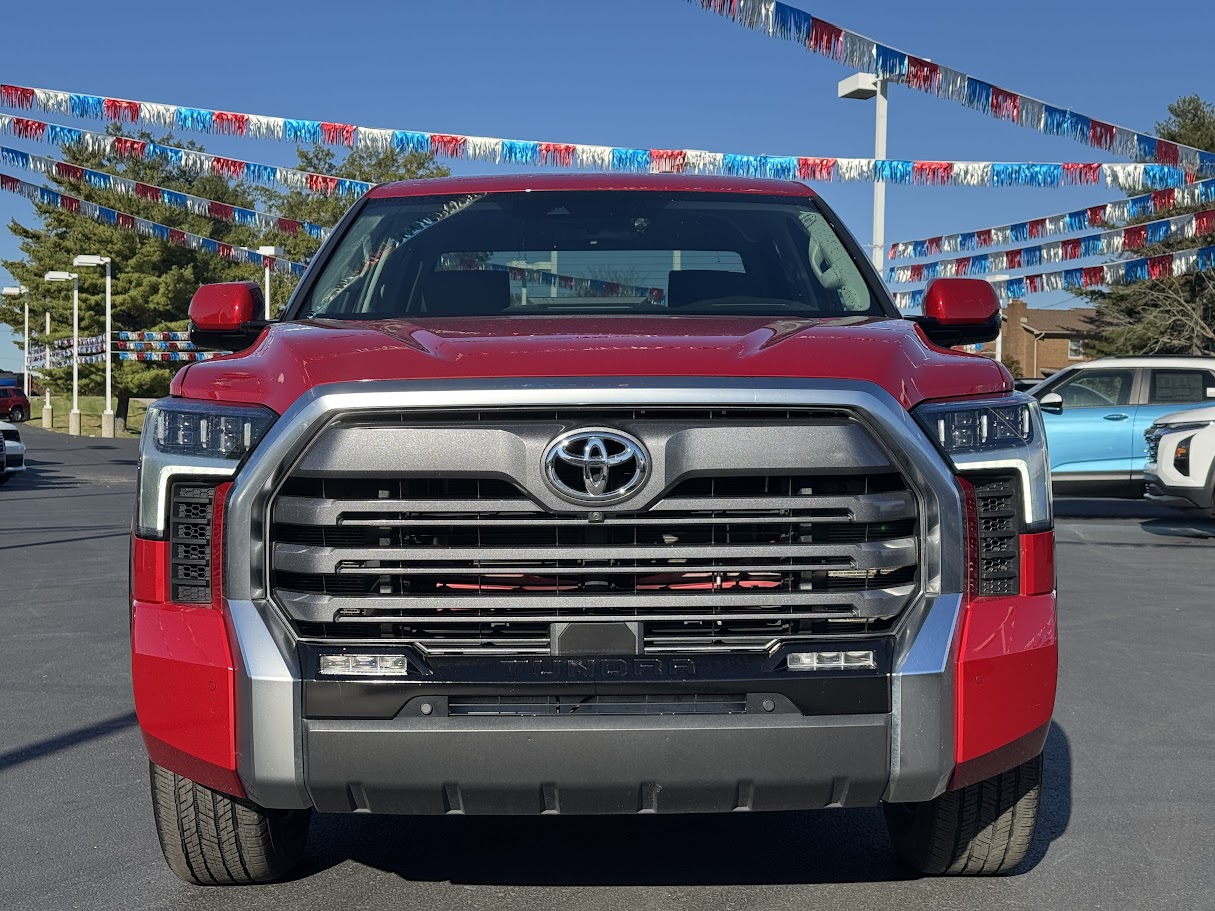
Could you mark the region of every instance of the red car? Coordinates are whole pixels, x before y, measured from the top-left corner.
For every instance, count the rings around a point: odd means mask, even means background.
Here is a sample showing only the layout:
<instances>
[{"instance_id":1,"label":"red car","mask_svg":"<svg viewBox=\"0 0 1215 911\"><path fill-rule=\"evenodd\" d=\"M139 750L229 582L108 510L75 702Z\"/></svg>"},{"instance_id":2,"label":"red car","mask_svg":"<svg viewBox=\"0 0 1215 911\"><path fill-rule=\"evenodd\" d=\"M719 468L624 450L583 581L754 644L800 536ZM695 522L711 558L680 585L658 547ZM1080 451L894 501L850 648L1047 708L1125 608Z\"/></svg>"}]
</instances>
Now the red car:
<instances>
[{"instance_id":1,"label":"red car","mask_svg":"<svg viewBox=\"0 0 1215 911\"><path fill-rule=\"evenodd\" d=\"M31 408L29 400L21 388L13 386L0 386L0 416L14 423L20 423L28 420L31 414Z\"/></svg>"},{"instance_id":2,"label":"red car","mask_svg":"<svg viewBox=\"0 0 1215 911\"><path fill-rule=\"evenodd\" d=\"M984 281L942 278L928 289L923 316L904 318L836 214L801 183L710 177L563 175L428 180L379 186L359 200L312 262L280 321L265 324L256 283L201 287L189 307L194 341L238 353L187 367L144 421L131 585L134 694L150 765L155 822L169 867L190 883L253 883L284 877L302 858L312 811L419 814L694 813L882 805L896 854L925 873L1005 874L1026 856L1039 814L1043 749L1055 702L1057 651L1050 478L1039 409L997 362L949 348L995 338L999 305Z\"/></svg>"}]
</instances>

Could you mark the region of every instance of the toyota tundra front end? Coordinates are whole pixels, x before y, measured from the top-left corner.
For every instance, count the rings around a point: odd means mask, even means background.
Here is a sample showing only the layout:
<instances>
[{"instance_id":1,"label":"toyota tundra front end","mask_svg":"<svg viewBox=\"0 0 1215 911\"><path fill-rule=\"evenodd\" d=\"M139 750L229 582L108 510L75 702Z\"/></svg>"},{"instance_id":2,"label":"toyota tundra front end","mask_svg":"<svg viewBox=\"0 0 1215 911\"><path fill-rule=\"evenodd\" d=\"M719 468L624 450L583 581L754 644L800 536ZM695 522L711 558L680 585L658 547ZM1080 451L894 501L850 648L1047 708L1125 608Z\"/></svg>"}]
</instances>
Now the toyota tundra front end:
<instances>
[{"instance_id":1,"label":"toyota tundra front end","mask_svg":"<svg viewBox=\"0 0 1215 911\"><path fill-rule=\"evenodd\" d=\"M756 811L883 805L897 854L925 873L1007 873L1019 864L1033 835L1057 669L1051 489L1040 414L998 363L947 347L989 337L999 313L986 283L943 279L929 289L923 317L903 319L837 217L803 184L716 178L581 175L429 180L378 187L356 205L313 261L280 321L264 326L255 284L203 287L190 308L195 336L238 353L187 368L144 421L132 565L133 678L161 843L172 870L192 883L247 883L281 878L303 855L310 811L418 814L594 814Z\"/></svg>"}]
</instances>

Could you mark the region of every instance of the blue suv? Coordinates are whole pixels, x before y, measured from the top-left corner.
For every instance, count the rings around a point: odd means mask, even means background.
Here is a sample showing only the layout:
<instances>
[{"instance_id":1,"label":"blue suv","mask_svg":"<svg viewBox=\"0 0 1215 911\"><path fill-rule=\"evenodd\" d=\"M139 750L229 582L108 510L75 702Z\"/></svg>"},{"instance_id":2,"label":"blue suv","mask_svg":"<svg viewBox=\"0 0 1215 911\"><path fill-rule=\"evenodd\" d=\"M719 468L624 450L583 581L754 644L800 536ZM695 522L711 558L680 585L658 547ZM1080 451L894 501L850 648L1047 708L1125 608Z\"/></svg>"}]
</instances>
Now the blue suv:
<instances>
[{"instance_id":1,"label":"blue suv","mask_svg":"<svg viewBox=\"0 0 1215 911\"><path fill-rule=\"evenodd\" d=\"M1147 453L1144 433L1157 418L1190 407L1215 404L1215 357L1130 357L1101 359L1072 366L1048 378L1030 391L1042 407L1055 493L1064 494L1140 497L1143 491L1143 474Z\"/></svg>"}]
</instances>

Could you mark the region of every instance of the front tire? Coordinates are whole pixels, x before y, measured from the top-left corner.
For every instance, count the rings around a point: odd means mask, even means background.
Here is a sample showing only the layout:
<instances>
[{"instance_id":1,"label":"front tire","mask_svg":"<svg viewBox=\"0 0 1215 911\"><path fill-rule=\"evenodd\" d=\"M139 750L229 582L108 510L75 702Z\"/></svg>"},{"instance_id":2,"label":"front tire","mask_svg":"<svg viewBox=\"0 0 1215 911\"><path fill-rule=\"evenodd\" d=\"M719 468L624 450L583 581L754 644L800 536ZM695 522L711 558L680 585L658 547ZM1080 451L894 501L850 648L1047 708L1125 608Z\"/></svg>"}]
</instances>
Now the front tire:
<instances>
[{"instance_id":1,"label":"front tire","mask_svg":"<svg viewBox=\"0 0 1215 911\"><path fill-rule=\"evenodd\" d=\"M150 763L151 792L155 823L162 851L170 869L183 881L199 885L247 885L271 882L282 878L297 866L303 856L311 814L311 810L279 810L263 808L252 802L225 795Z\"/></svg>"},{"instance_id":2,"label":"front tire","mask_svg":"<svg viewBox=\"0 0 1215 911\"><path fill-rule=\"evenodd\" d=\"M14 423L20 423L26 420L26 415L23 408L20 405L11 409L9 416L9 420Z\"/></svg>"},{"instance_id":3,"label":"front tire","mask_svg":"<svg viewBox=\"0 0 1215 911\"><path fill-rule=\"evenodd\" d=\"M1016 768L955 791L945 792L933 800L921 803L884 805L887 826L896 853L905 864L922 873L933 875L1004 875L1012 872L1027 855L1036 829L1040 803L1043 757L1039 755Z\"/></svg>"}]
</instances>

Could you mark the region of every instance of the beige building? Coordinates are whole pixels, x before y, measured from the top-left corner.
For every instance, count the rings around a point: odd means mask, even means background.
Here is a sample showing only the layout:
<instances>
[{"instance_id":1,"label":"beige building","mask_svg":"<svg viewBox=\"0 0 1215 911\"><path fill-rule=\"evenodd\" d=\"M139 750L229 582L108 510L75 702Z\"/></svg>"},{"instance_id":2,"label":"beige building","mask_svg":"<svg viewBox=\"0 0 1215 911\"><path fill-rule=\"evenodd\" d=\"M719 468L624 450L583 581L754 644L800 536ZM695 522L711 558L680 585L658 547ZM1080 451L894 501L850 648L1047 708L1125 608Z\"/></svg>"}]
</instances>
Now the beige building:
<instances>
[{"instance_id":1,"label":"beige building","mask_svg":"<svg viewBox=\"0 0 1215 911\"><path fill-rule=\"evenodd\" d=\"M1041 379L1072 364L1091 359L1085 352L1085 340L1095 334L1094 322L1096 311L1092 308L1054 309L1030 309L1023 300L1014 299L1004 308L1000 358L1018 378ZM996 344L988 343L983 346L982 355L996 357Z\"/></svg>"}]
</instances>

